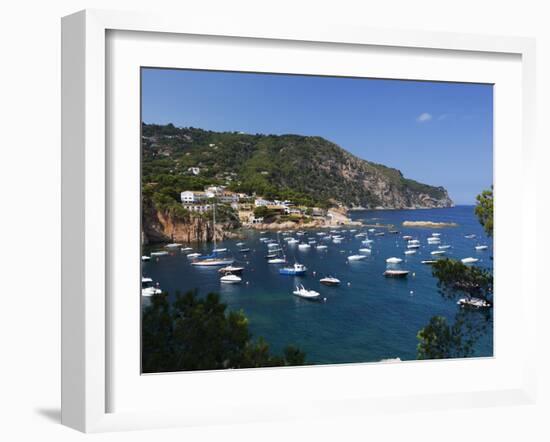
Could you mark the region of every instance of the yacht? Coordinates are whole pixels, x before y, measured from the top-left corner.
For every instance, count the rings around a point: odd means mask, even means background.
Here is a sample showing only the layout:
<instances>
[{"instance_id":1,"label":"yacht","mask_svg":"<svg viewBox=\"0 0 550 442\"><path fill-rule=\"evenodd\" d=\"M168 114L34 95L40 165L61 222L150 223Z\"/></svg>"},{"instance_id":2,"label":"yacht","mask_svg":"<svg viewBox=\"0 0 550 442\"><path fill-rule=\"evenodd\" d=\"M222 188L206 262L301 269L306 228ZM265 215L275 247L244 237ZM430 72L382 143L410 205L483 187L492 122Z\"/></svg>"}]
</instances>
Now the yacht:
<instances>
[{"instance_id":1,"label":"yacht","mask_svg":"<svg viewBox=\"0 0 550 442\"><path fill-rule=\"evenodd\" d=\"M408 276L409 272L408 270L407 270L388 269L382 274L386 277L400 278L404 278Z\"/></svg>"},{"instance_id":2,"label":"yacht","mask_svg":"<svg viewBox=\"0 0 550 442\"><path fill-rule=\"evenodd\" d=\"M228 273L220 278L220 282L223 283L234 284L242 282L242 278L238 276L231 273Z\"/></svg>"},{"instance_id":3,"label":"yacht","mask_svg":"<svg viewBox=\"0 0 550 442\"><path fill-rule=\"evenodd\" d=\"M154 284L152 279L147 277L142 277L141 282L141 295L144 296L148 297L162 293L162 291L159 287Z\"/></svg>"},{"instance_id":4,"label":"yacht","mask_svg":"<svg viewBox=\"0 0 550 442\"><path fill-rule=\"evenodd\" d=\"M369 248L360 248L357 250L361 253L365 253L369 254L373 251Z\"/></svg>"},{"instance_id":5,"label":"yacht","mask_svg":"<svg viewBox=\"0 0 550 442\"><path fill-rule=\"evenodd\" d=\"M152 252L150 253L151 257L167 256L169 253L166 251L155 251L157 252Z\"/></svg>"},{"instance_id":6,"label":"yacht","mask_svg":"<svg viewBox=\"0 0 550 442\"><path fill-rule=\"evenodd\" d=\"M469 257L461 259L461 262L464 264L468 264L475 263L479 261L479 259L472 257Z\"/></svg>"},{"instance_id":7,"label":"yacht","mask_svg":"<svg viewBox=\"0 0 550 442\"><path fill-rule=\"evenodd\" d=\"M293 266L289 267L284 267L280 269L279 268L279 273L285 275L294 275L298 276L305 275L307 268L305 265L297 263L296 262Z\"/></svg>"},{"instance_id":8,"label":"yacht","mask_svg":"<svg viewBox=\"0 0 550 442\"><path fill-rule=\"evenodd\" d=\"M336 278L331 276L328 276L320 279L320 283L326 285L331 286L335 286L340 284L340 280Z\"/></svg>"},{"instance_id":9,"label":"yacht","mask_svg":"<svg viewBox=\"0 0 550 442\"><path fill-rule=\"evenodd\" d=\"M445 250L435 250L431 252L431 255L441 255L446 253Z\"/></svg>"},{"instance_id":10,"label":"yacht","mask_svg":"<svg viewBox=\"0 0 550 442\"><path fill-rule=\"evenodd\" d=\"M359 261L367 258L366 257L365 255L351 255L347 257L348 262L349 261Z\"/></svg>"},{"instance_id":11,"label":"yacht","mask_svg":"<svg viewBox=\"0 0 550 442\"><path fill-rule=\"evenodd\" d=\"M386 263L393 264L398 264L402 262L403 260L400 258L395 257L391 257L387 259L386 258Z\"/></svg>"},{"instance_id":12,"label":"yacht","mask_svg":"<svg viewBox=\"0 0 550 442\"><path fill-rule=\"evenodd\" d=\"M300 243L298 246L299 249L302 250L307 250L311 248L311 245L306 243Z\"/></svg>"},{"instance_id":13,"label":"yacht","mask_svg":"<svg viewBox=\"0 0 550 442\"><path fill-rule=\"evenodd\" d=\"M416 249L411 249L413 250L405 250L404 253L406 255L412 255L417 253Z\"/></svg>"},{"instance_id":14,"label":"yacht","mask_svg":"<svg viewBox=\"0 0 550 442\"><path fill-rule=\"evenodd\" d=\"M475 245L475 250L480 251L489 249L488 248L488 246L486 245L477 245L476 247Z\"/></svg>"},{"instance_id":15,"label":"yacht","mask_svg":"<svg viewBox=\"0 0 550 442\"><path fill-rule=\"evenodd\" d=\"M244 268L244 267L229 265L218 270L219 273L228 273L239 274L243 272Z\"/></svg>"}]
</instances>

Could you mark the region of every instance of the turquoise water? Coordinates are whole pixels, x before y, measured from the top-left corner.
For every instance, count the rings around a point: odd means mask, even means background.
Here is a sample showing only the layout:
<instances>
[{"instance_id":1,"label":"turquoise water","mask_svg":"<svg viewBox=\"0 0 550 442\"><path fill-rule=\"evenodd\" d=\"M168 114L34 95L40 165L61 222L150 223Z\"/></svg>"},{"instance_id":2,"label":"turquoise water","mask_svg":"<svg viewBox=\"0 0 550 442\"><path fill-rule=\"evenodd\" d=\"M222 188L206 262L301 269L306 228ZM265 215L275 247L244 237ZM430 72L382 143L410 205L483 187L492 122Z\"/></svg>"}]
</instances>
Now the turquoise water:
<instances>
[{"instance_id":1,"label":"turquoise water","mask_svg":"<svg viewBox=\"0 0 550 442\"><path fill-rule=\"evenodd\" d=\"M401 234L397 235L387 233L382 236L368 236L375 241L371 244L373 254L362 261L347 263L346 256L357 253L363 238L354 238L355 234L368 229L363 228L354 233L341 232L345 238L341 244L328 243L328 250L318 251L313 247L305 252L282 241L289 262L299 261L309 268L305 277L282 276L277 272L281 265L269 264L265 258L267 246L259 241L260 237L278 238L276 232L243 231L244 239L224 241L219 247L227 247L239 264L244 264L243 283L238 285L224 285L219 282L218 267L208 268L192 267L186 255L178 250L168 255L142 264L143 275L150 277L173 296L176 291L184 292L196 288L202 296L211 291L220 293L221 299L232 310L243 310L249 320L250 329L255 337L263 336L277 354L287 345L292 343L304 350L308 361L316 364L331 363L371 362L386 358L416 359L417 333L435 315L442 315L452 321L457 310L456 301L445 300L439 293L429 265L421 264L421 260L434 259L429 253L438 246L428 245L426 239L433 232L441 233L441 244L450 244L446 256L458 259L472 256L481 259L476 265L491 268L493 251L491 238L486 237L475 216L473 205L444 209L369 211L351 212L352 219L360 219L367 223L394 224ZM387 266L385 259L393 256L404 258L399 267L411 271L407 279L392 279L381 276ZM401 223L406 220L422 220L459 223L458 227L438 229L420 228L402 228ZM320 292L327 299L325 303L312 302L292 296L292 290L297 283ZM475 356L491 356L493 351L492 327L476 345ZM404 256L405 242L402 235L410 235L422 241L416 255ZM337 287L327 287L320 284L319 279L328 274L339 278L343 283ZM238 253L236 243L242 241L252 250L245 255ZM317 230L306 231L302 239L312 238L318 241ZM198 247L191 245L200 252L207 253L211 247L206 245ZM475 251L476 244L485 244L490 247L484 251ZM476 234L476 239L463 238L468 234Z\"/></svg>"}]
</instances>

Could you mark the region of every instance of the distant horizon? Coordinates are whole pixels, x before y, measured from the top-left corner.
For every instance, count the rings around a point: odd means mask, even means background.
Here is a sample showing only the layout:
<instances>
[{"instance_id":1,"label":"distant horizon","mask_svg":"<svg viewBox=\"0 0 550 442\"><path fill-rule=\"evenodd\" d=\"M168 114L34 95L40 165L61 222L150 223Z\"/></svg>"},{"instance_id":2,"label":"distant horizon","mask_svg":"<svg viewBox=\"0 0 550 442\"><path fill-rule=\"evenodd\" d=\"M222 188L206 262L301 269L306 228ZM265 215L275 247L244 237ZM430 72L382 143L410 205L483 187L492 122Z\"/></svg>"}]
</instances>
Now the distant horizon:
<instances>
[{"instance_id":1,"label":"distant horizon","mask_svg":"<svg viewBox=\"0 0 550 442\"><path fill-rule=\"evenodd\" d=\"M445 188L455 205L474 206L476 196L492 185L493 177L492 153L493 149L493 93L491 85L398 80L364 79L273 74L264 74L144 68L142 72L142 124L172 125L181 128L194 128L216 132L242 132L246 134L318 136L326 139L359 158L400 170L404 177L426 184Z\"/></svg>"}]
</instances>

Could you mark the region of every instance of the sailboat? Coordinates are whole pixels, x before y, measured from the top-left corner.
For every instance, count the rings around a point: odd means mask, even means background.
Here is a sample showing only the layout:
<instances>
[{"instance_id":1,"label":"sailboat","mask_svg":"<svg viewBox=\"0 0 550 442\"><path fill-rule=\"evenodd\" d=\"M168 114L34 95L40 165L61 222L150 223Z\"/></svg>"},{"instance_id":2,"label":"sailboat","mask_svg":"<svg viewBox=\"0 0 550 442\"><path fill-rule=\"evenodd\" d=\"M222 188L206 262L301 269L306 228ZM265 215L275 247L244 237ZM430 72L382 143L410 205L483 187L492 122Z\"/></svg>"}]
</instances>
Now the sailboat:
<instances>
[{"instance_id":1,"label":"sailboat","mask_svg":"<svg viewBox=\"0 0 550 442\"><path fill-rule=\"evenodd\" d=\"M285 256L280 242L279 233L277 233L277 243L273 245L277 248L271 248L271 250L275 250L277 252L275 255L268 259L268 263L271 264L281 264L286 263L286 258ZM279 252L283 252L282 257L279 254ZM272 244L268 244L268 249L269 247Z\"/></svg>"},{"instance_id":2,"label":"sailboat","mask_svg":"<svg viewBox=\"0 0 550 442\"><path fill-rule=\"evenodd\" d=\"M214 202L213 209L213 238L214 246L213 251L211 255L204 256L190 263L194 266L206 267L211 266L220 266L231 265L235 260L229 257L220 256L219 253L227 249L218 249L217 246L215 230L216 222L216 205Z\"/></svg>"}]
</instances>

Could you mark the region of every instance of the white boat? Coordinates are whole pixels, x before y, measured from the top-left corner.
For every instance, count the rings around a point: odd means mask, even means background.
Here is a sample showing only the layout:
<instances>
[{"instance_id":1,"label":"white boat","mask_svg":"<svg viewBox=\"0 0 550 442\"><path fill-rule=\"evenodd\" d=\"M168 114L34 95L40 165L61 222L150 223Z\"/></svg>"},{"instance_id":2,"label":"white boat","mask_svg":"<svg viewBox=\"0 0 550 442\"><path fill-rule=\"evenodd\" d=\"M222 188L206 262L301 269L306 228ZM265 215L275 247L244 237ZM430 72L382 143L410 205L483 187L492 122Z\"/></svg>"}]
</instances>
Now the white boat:
<instances>
[{"instance_id":1,"label":"white boat","mask_svg":"<svg viewBox=\"0 0 550 442\"><path fill-rule=\"evenodd\" d=\"M299 249L302 250L307 250L311 248L311 245L310 245L306 243L300 243L298 246Z\"/></svg>"},{"instance_id":2,"label":"white boat","mask_svg":"<svg viewBox=\"0 0 550 442\"><path fill-rule=\"evenodd\" d=\"M428 244L438 244L442 241L438 238L430 237L427 240Z\"/></svg>"},{"instance_id":3,"label":"white boat","mask_svg":"<svg viewBox=\"0 0 550 442\"><path fill-rule=\"evenodd\" d=\"M317 241L315 240L310 240L309 239L308 244L313 245L317 243Z\"/></svg>"},{"instance_id":4,"label":"white boat","mask_svg":"<svg viewBox=\"0 0 550 442\"><path fill-rule=\"evenodd\" d=\"M474 234L470 234L463 236L468 239L472 239L476 238L476 235Z\"/></svg>"},{"instance_id":5,"label":"white boat","mask_svg":"<svg viewBox=\"0 0 550 442\"><path fill-rule=\"evenodd\" d=\"M441 234L439 233L432 233L432 237L440 237Z\"/></svg>"},{"instance_id":6,"label":"white boat","mask_svg":"<svg viewBox=\"0 0 550 442\"><path fill-rule=\"evenodd\" d=\"M408 239L408 244L420 244L420 241L416 239L410 239L409 241Z\"/></svg>"},{"instance_id":7,"label":"white boat","mask_svg":"<svg viewBox=\"0 0 550 442\"><path fill-rule=\"evenodd\" d=\"M245 267L241 267L229 265L220 269L219 268L219 273L229 273L238 274L243 272L244 268Z\"/></svg>"},{"instance_id":8,"label":"white boat","mask_svg":"<svg viewBox=\"0 0 550 442\"><path fill-rule=\"evenodd\" d=\"M150 255L151 257L166 256L169 254L167 251L157 251L155 252L151 252Z\"/></svg>"},{"instance_id":9,"label":"white boat","mask_svg":"<svg viewBox=\"0 0 550 442\"><path fill-rule=\"evenodd\" d=\"M141 295L144 296L149 297L157 294L161 294L162 290L156 286L154 284L152 278L142 277L141 282Z\"/></svg>"},{"instance_id":10,"label":"white boat","mask_svg":"<svg viewBox=\"0 0 550 442\"><path fill-rule=\"evenodd\" d=\"M234 260L233 258L218 255L218 253L222 253L228 250L225 248L217 248L216 238L215 233L213 237L214 246L213 251L211 255L202 257L192 262L191 265L199 267L205 267L220 266L229 265L233 264ZM213 206L213 225L215 229L216 223L216 203ZM190 255L187 256L190 257Z\"/></svg>"},{"instance_id":11,"label":"white boat","mask_svg":"<svg viewBox=\"0 0 550 442\"><path fill-rule=\"evenodd\" d=\"M408 270L400 270L388 269L382 274L386 277L397 278L404 278L408 276L409 272Z\"/></svg>"},{"instance_id":12,"label":"white boat","mask_svg":"<svg viewBox=\"0 0 550 442\"><path fill-rule=\"evenodd\" d=\"M361 242L364 245L368 245L374 242L374 241L370 239L366 239Z\"/></svg>"},{"instance_id":13,"label":"white boat","mask_svg":"<svg viewBox=\"0 0 550 442\"><path fill-rule=\"evenodd\" d=\"M464 264L469 264L478 262L480 260L477 258L472 257L469 257L461 259L461 262Z\"/></svg>"},{"instance_id":14,"label":"white boat","mask_svg":"<svg viewBox=\"0 0 550 442\"><path fill-rule=\"evenodd\" d=\"M286 262L287 261L283 258L271 258L273 259L269 259L268 262L270 264L281 264Z\"/></svg>"},{"instance_id":15,"label":"white boat","mask_svg":"<svg viewBox=\"0 0 550 442\"><path fill-rule=\"evenodd\" d=\"M183 244L177 243L170 243L165 245L165 248L176 248L181 246Z\"/></svg>"},{"instance_id":16,"label":"white boat","mask_svg":"<svg viewBox=\"0 0 550 442\"><path fill-rule=\"evenodd\" d=\"M436 260L422 260L421 263L423 264L432 265L430 264L434 264L438 261Z\"/></svg>"},{"instance_id":17,"label":"white boat","mask_svg":"<svg viewBox=\"0 0 550 442\"><path fill-rule=\"evenodd\" d=\"M295 295L303 298L310 299L316 299L320 297L320 293L316 291L307 289L302 285L298 285L300 286L296 286L296 290L292 292Z\"/></svg>"},{"instance_id":18,"label":"white boat","mask_svg":"<svg viewBox=\"0 0 550 442\"><path fill-rule=\"evenodd\" d=\"M369 248L360 248L357 250L361 253L368 253L368 254L372 253L372 250Z\"/></svg>"},{"instance_id":19,"label":"white boat","mask_svg":"<svg viewBox=\"0 0 550 442\"><path fill-rule=\"evenodd\" d=\"M439 244L438 249L446 250L444 249L448 249L452 246L448 245L440 245Z\"/></svg>"},{"instance_id":20,"label":"white boat","mask_svg":"<svg viewBox=\"0 0 550 442\"><path fill-rule=\"evenodd\" d=\"M348 262L349 261L357 261L365 259L367 257L364 255L351 255L347 257Z\"/></svg>"},{"instance_id":21,"label":"white boat","mask_svg":"<svg viewBox=\"0 0 550 442\"><path fill-rule=\"evenodd\" d=\"M151 259L150 256L143 255L141 258L142 261L149 261Z\"/></svg>"},{"instance_id":22,"label":"white boat","mask_svg":"<svg viewBox=\"0 0 550 442\"><path fill-rule=\"evenodd\" d=\"M387 259L386 258L386 263L393 264L398 264L402 262L403 260L401 258L395 257L391 257Z\"/></svg>"},{"instance_id":23,"label":"white boat","mask_svg":"<svg viewBox=\"0 0 550 442\"><path fill-rule=\"evenodd\" d=\"M200 257L202 255L199 253L191 253L187 255L187 258L191 259Z\"/></svg>"},{"instance_id":24,"label":"white boat","mask_svg":"<svg viewBox=\"0 0 550 442\"><path fill-rule=\"evenodd\" d=\"M319 250L323 250L328 248L328 246L323 244L320 244L316 246L316 249Z\"/></svg>"},{"instance_id":25,"label":"white boat","mask_svg":"<svg viewBox=\"0 0 550 442\"><path fill-rule=\"evenodd\" d=\"M479 308L487 308L491 307L491 304L485 300L478 298L473 297L471 298L462 298L457 301L457 304L463 307L467 306Z\"/></svg>"},{"instance_id":26,"label":"white boat","mask_svg":"<svg viewBox=\"0 0 550 442\"><path fill-rule=\"evenodd\" d=\"M488 246L486 245L477 245L476 247L475 245L475 250L481 251L483 250L487 250L488 248Z\"/></svg>"},{"instance_id":27,"label":"white boat","mask_svg":"<svg viewBox=\"0 0 550 442\"><path fill-rule=\"evenodd\" d=\"M441 255L446 253L446 251L444 250L435 250L431 252L431 255Z\"/></svg>"},{"instance_id":28,"label":"white boat","mask_svg":"<svg viewBox=\"0 0 550 442\"><path fill-rule=\"evenodd\" d=\"M298 276L305 275L307 268L304 264L295 263L292 267L284 267L279 269L279 273L283 275L291 275Z\"/></svg>"},{"instance_id":29,"label":"white boat","mask_svg":"<svg viewBox=\"0 0 550 442\"><path fill-rule=\"evenodd\" d=\"M320 281L321 284L332 286L338 285L340 284L340 280L336 278L331 276L326 276L328 277L321 278Z\"/></svg>"},{"instance_id":30,"label":"white boat","mask_svg":"<svg viewBox=\"0 0 550 442\"><path fill-rule=\"evenodd\" d=\"M180 251L185 252L191 252L193 249L190 247L183 247L185 248L181 248Z\"/></svg>"},{"instance_id":31,"label":"white boat","mask_svg":"<svg viewBox=\"0 0 550 442\"><path fill-rule=\"evenodd\" d=\"M342 239L337 238L333 238L333 243L338 244L340 244L342 241Z\"/></svg>"},{"instance_id":32,"label":"white boat","mask_svg":"<svg viewBox=\"0 0 550 442\"><path fill-rule=\"evenodd\" d=\"M412 236L408 235L404 235L402 238L405 240L412 240L413 238Z\"/></svg>"},{"instance_id":33,"label":"white boat","mask_svg":"<svg viewBox=\"0 0 550 442\"><path fill-rule=\"evenodd\" d=\"M230 273L225 275L220 278L220 282L223 283L234 284L242 282L242 278L236 275Z\"/></svg>"},{"instance_id":34,"label":"white boat","mask_svg":"<svg viewBox=\"0 0 550 442\"><path fill-rule=\"evenodd\" d=\"M294 244L299 243L299 240L298 240L294 238L293 238L289 240L288 243L289 244Z\"/></svg>"},{"instance_id":35,"label":"white boat","mask_svg":"<svg viewBox=\"0 0 550 442\"><path fill-rule=\"evenodd\" d=\"M369 230L368 228L368 232L372 232L371 233L375 232L375 229L374 228L370 228Z\"/></svg>"},{"instance_id":36,"label":"white boat","mask_svg":"<svg viewBox=\"0 0 550 442\"><path fill-rule=\"evenodd\" d=\"M227 251L227 248L214 248L212 251L215 253L222 253Z\"/></svg>"},{"instance_id":37,"label":"white boat","mask_svg":"<svg viewBox=\"0 0 550 442\"><path fill-rule=\"evenodd\" d=\"M411 255L416 254L417 251L414 249L410 250L405 250L404 253L406 255Z\"/></svg>"},{"instance_id":38,"label":"white boat","mask_svg":"<svg viewBox=\"0 0 550 442\"><path fill-rule=\"evenodd\" d=\"M243 242L239 242L235 244L237 245L235 246L241 247L245 245L245 243Z\"/></svg>"},{"instance_id":39,"label":"white boat","mask_svg":"<svg viewBox=\"0 0 550 442\"><path fill-rule=\"evenodd\" d=\"M409 249L416 249L420 248L420 244L419 244L413 243L415 244L408 244L407 247Z\"/></svg>"}]
</instances>

